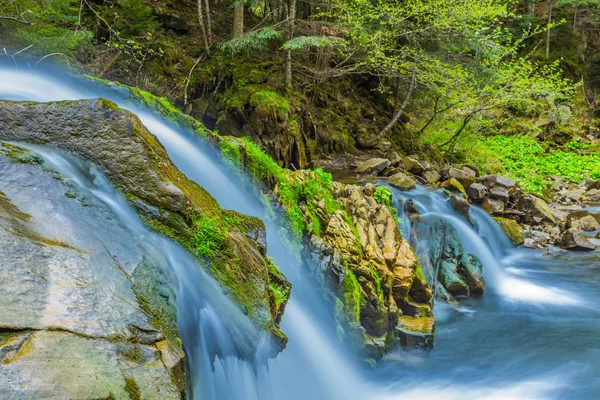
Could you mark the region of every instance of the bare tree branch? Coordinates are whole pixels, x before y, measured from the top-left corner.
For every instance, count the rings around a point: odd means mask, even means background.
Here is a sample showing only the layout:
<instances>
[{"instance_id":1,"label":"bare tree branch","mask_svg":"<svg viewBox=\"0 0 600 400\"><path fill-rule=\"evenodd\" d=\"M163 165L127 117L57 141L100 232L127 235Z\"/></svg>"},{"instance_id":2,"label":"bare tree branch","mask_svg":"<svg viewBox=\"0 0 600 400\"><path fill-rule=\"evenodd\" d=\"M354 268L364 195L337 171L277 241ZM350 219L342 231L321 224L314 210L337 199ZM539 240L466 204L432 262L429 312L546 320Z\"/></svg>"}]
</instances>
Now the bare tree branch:
<instances>
[{"instance_id":1,"label":"bare tree branch","mask_svg":"<svg viewBox=\"0 0 600 400\"><path fill-rule=\"evenodd\" d=\"M33 23L25 20L13 17L4 16L0 16L0 20L6 20L16 22L25 25L33 25Z\"/></svg>"}]
</instances>

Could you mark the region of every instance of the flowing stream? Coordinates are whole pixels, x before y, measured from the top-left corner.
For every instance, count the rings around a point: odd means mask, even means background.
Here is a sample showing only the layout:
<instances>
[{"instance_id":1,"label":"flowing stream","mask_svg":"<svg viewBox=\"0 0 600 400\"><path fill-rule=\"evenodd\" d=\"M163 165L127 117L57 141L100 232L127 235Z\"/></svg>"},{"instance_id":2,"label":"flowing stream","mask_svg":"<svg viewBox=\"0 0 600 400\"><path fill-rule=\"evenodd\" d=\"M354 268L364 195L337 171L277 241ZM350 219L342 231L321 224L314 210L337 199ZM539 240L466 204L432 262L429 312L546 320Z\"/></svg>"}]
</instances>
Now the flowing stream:
<instances>
[{"instance_id":1,"label":"flowing stream","mask_svg":"<svg viewBox=\"0 0 600 400\"><path fill-rule=\"evenodd\" d=\"M600 300L600 258L598 254L553 253L513 248L504 234L491 218L481 210L472 208L473 226L451 209L443 196L423 188L410 192L395 192L398 203L411 197L422 213L441 216L456 228L465 249L481 258L488 288L484 297L461 300L459 307L436 302L435 311L437 325L435 348L432 352L398 350L391 354L374 370L366 370L355 364L337 339L332 319L307 271L300 266L299 254L288 248L276 223L269 220L261 201L223 164L218 154L196 134L171 126L169 122L131 104L116 90L59 72L33 72L13 68L0 69L0 99L46 101L106 97L137 114L149 130L158 138L180 170L211 193L223 207L262 218L267 226L268 252L293 285L292 295L282 322L282 329L290 338L287 348L273 360L266 359L262 336L214 282L180 246L148 230L121 196L103 176L87 163L47 146L32 148L66 177L108 205L124 224L146 239L167 258L180 283L178 299L178 324L189 362L188 394L195 399L223 400L302 399L328 400L463 399L595 399L600 397L600 317L597 305ZM410 225L400 210L401 229L408 237Z\"/></svg>"}]
</instances>

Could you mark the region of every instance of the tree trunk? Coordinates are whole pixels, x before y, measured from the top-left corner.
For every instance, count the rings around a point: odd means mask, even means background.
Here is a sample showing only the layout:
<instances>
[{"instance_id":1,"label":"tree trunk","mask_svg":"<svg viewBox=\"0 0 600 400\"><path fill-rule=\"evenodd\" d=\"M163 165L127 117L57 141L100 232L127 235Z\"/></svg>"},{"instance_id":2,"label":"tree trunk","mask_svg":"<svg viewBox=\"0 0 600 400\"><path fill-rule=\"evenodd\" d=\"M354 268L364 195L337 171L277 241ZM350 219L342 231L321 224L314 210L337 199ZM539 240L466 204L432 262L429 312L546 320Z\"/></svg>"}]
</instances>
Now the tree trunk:
<instances>
[{"instance_id":1,"label":"tree trunk","mask_svg":"<svg viewBox=\"0 0 600 400\"><path fill-rule=\"evenodd\" d=\"M379 136L382 136L388 131L392 128L399 119L403 112L409 101L413 91L416 86L416 69L413 69L411 79L407 93L403 102L401 106L396 113L392 119L384 129L380 132Z\"/></svg>"},{"instance_id":2,"label":"tree trunk","mask_svg":"<svg viewBox=\"0 0 600 400\"><path fill-rule=\"evenodd\" d=\"M211 45L212 43L212 24L210 12L210 5L209 0L204 0L205 2L206 25L206 27L208 44Z\"/></svg>"},{"instance_id":3,"label":"tree trunk","mask_svg":"<svg viewBox=\"0 0 600 400\"><path fill-rule=\"evenodd\" d=\"M210 57L210 49L206 29L203 11L203 6L202 1L204 0L197 0L198 21L200 26L201 31L202 39L207 57Z\"/></svg>"},{"instance_id":4,"label":"tree trunk","mask_svg":"<svg viewBox=\"0 0 600 400\"><path fill-rule=\"evenodd\" d=\"M292 40L294 32L294 27L296 12L296 0L288 0L287 27L286 40ZM292 55L291 50L286 50L285 54L284 63L284 72L285 70L284 82L286 90L290 90L292 87Z\"/></svg>"},{"instance_id":5,"label":"tree trunk","mask_svg":"<svg viewBox=\"0 0 600 400\"><path fill-rule=\"evenodd\" d=\"M239 2L234 8L234 12L233 33L233 37L236 38L242 36L244 32L244 2Z\"/></svg>"},{"instance_id":6,"label":"tree trunk","mask_svg":"<svg viewBox=\"0 0 600 400\"><path fill-rule=\"evenodd\" d=\"M546 49L546 59L549 59L550 55L550 45L551 31L550 27L552 20L553 2L554 1L550 0L548 2L548 19L547 28Z\"/></svg>"}]
</instances>

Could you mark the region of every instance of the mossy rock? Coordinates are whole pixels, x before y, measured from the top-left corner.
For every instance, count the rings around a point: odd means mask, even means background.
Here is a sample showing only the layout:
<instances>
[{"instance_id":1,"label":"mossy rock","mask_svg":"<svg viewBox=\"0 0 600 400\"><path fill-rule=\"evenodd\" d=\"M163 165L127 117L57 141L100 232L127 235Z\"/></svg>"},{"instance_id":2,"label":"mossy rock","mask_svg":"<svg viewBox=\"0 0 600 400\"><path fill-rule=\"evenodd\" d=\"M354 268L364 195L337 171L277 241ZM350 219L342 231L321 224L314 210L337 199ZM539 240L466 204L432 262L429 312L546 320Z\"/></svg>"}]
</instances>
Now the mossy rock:
<instances>
[{"instance_id":1,"label":"mossy rock","mask_svg":"<svg viewBox=\"0 0 600 400\"><path fill-rule=\"evenodd\" d=\"M265 258L266 241L263 221L231 211L224 211L209 193L178 170L156 137L147 130L137 116L104 99L44 103L0 101L0 139L41 143L49 143L64 150L74 152L98 165L119 188L149 226L161 233L178 241L210 266L209 270L222 285L228 288L230 296L239 303L257 325L272 331L280 342L281 336L275 322L268 293L270 261ZM199 219L212 222L214 229L199 239L218 239L209 254L198 250ZM155 103L165 106L159 99Z\"/></svg>"},{"instance_id":2,"label":"mossy rock","mask_svg":"<svg viewBox=\"0 0 600 400\"><path fill-rule=\"evenodd\" d=\"M524 234L520 225L515 221L511 219L499 217L494 217L494 219L506 234L513 244L518 245L522 245L524 242Z\"/></svg>"}]
</instances>

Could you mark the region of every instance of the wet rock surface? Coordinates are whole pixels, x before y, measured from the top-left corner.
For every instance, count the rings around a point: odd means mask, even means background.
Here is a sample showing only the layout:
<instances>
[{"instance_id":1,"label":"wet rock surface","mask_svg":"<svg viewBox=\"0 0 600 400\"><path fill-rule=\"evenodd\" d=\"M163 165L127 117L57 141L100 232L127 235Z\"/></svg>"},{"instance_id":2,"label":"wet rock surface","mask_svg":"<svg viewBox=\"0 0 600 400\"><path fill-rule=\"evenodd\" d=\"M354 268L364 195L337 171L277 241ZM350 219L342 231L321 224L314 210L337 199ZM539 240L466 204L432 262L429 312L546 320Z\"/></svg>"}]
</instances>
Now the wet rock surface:
<instances>
[{"instance_id":1,"label":"wet rock surface","mask_svg":"<svg viewBox=\"0 0 600 400\"><path fill-rule=\"evenodd\" d=\"M123 193L148 226L176 240L193 252L192 244L195 234L197 217L201 216L210 221L226 219L233 222L224 228L222 246L212 254L211 262L216 279L230 290L231 296L245 309L256 324L262 328L271 329L276 343L284 347L287 338L279 331L277 321L285 307L275 307L268 289L272 279L283 279L285 288L289 285L283 276L277 277L270 271L276 271L265 255L264 226L261 220L230 211L222 210L214 198L204 189L189 179L177 169L156 137L145 128L137 116L104 99L83 100L43 103L0 101L0 140L20 141L51 145L60 149L72 152L96 164ZM4 145L5 149L10 152L10 146Z\"/></svg>"},{"instance_id":2,"label":"wet rock surface","mask_svg":"<svg viewBox=\"0 0 600 400\"><path fill-rule=\"evenodd\" d=\"M178 283L160 254L144 246L104 204L75 190L53 172L45 170L42 165L17 162L0 153L0 255L3 267L0 279L0 397L4 399L37 398L128 398L132 387L136 387L144 398L179 399L184 377L164 365L182 365L183 355L176 341L176 290ZM153 288L158 288L162 294L157 300L166 318L163 326L157 325L143 306L145 297L153 294ZM171 355L168 361L159 349L159 345ZM138 279L142 275L151 281Z\"/></svg>"}]
</instances>

